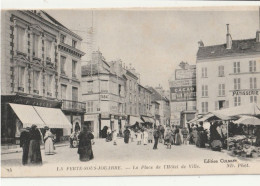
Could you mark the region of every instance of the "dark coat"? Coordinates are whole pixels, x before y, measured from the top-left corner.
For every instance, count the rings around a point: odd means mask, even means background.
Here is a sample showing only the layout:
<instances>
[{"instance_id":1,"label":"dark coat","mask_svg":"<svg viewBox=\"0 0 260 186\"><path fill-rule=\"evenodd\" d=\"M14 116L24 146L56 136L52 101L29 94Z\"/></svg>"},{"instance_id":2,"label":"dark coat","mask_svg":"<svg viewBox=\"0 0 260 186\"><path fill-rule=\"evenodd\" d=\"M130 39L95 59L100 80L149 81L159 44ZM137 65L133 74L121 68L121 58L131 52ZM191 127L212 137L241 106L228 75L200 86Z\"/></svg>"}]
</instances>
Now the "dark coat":
<instances>
[{"instance_id":1,"label":"dark coat","mask_svg":"<svg viewBox=\"0 0 260 186\"><path fill-rule=\"evenodd\" d=\"M84 131L80 132L80 133L78 137L79 139L78 153L80 156L80 160L83 161L88 161L94 158L92 148L91 139L95 138L94 137L94 135L89 131Z\"/></svg>"},{"instance_id":2,"label":"dark coat","mask_svg":"<svg viewBox=\"0 0 260 186\"><path fill-rule=\"evenodd\" d=\"M22 132L20 138L20 147L24 148L23 149L22 162L23 166L24 165L28 163L28 155L29 151L30 139L30 134L29 130L26 130Z\"/></svg>"},{"instance_id":3,"label":"dark coat","mask_svg":"<svg viewBox=\"0 0 260 186\"><path fill-rule=\"evenodd\" d=\"M130 132L130 131L131 130L128 129L124 130L124 142L127 143L129 142Z\"/></svg>"},{"instance_id":4,"label":"dark coat","mask_svg":"<svg viewBox=\"0 0 260 186\"><path fill-rule=\"evenodd\" d=\"M29 151L28 160L28 164L36 164L41 165L42 163L42 159L40 147L41 141L41 135L38 129L31 129L30 134L30 138Z\"/></svg>"}]
</instances>

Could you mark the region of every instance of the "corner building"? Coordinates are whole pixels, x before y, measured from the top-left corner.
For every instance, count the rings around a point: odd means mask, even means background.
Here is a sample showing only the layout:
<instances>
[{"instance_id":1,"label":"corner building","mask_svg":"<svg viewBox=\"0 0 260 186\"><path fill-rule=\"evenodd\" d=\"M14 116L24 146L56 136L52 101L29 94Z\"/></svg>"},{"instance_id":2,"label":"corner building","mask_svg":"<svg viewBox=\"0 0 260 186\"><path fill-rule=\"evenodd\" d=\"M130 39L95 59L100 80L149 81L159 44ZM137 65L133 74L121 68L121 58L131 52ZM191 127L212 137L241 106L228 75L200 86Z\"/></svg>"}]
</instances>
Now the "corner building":
<instances>
[{"instance_id":1,"label":"corner building","mask_svg":"<svg viewBox=\"0 0 260 186\"><path fill-rule=\"evenodd\" d=\"M249 103L257 103L259 106L260 100L260 88L259 84L260 78L260 32L256 31L256 38L252 39L238 40L232 40L231 36L229 32L229 27L227 27L226 43L225 44L210 46L205 46L201 41L197 55L197 104L198 114L202 115L215 110L242 105Z\"/></svg>"}]
</instances>

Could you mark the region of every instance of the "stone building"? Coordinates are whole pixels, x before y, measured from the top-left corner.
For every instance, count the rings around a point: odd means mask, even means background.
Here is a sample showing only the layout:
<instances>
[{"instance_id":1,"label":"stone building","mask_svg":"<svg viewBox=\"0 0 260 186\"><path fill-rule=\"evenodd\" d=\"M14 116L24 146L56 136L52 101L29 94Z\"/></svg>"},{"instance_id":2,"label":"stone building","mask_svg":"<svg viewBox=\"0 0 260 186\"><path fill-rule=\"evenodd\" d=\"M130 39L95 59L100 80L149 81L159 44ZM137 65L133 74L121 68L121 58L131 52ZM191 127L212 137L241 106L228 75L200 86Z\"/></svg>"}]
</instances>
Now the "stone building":
<instances>
[{"instance_id":1,"label":"stone building","mask_svg":"<svg viewBox=\"0 0 260 186\"><path fill-rule=\"evenodd\" d=\"M57 140L65 140L64 136L69 136L72 126L69 119L68 121L61 110L63 104L61 99L60 88L60 78L61 74L60 69L61 64L59 54L61 53L60 44L60 37L61 33L65 33L78 39L79 44L82 39L65 27L44 11L39 10L35 11L10 10L8 11L1 11L2 22L1 23L1 103L1 141L6 144L11 144L19 143L19 137L22 128L35 124L40 128L45 126L49 126L57 136ZM80 66L80 57L85 54L78 49L77 58ZM76 115L81 114L77 111ZM73 84L70 80L69 84Z\"/></svg>"},{"instance_id":2,"label":"stone building","mask_svg":"<svg viewBox=\"0 0 260 186\"><path fill-rule=\"evenodd\" d=\"M197 75L197 104L198 114L202 115L208 112L224 108L237 106L255 102L255 103L260 104L260 88L259 84L260 78L260 31L256 31L256 38L240 40L233 40L229 31L229 25L227 25L226 43L218 45L206 46L201 42L199 43L199 47L197 55L197 67L196 71Z\"/></svg>"}]
</instances>

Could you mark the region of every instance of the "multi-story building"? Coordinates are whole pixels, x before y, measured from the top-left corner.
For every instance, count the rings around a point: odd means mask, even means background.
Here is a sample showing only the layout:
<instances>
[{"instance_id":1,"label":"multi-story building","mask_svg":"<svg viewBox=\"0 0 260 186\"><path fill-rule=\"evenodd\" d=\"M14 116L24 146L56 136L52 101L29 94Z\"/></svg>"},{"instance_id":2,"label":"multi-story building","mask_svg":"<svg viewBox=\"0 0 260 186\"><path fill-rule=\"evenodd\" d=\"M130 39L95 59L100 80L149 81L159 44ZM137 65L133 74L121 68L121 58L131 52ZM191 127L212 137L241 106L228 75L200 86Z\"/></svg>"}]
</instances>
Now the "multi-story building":
<instances>
[{"instance_id":1,"label":"multi-story building","mask_svg":"<svg viewBox=\"0 0 260 186\"><path fill-rule=\"evenodd\" d=\"M154 124L159 125L160 119L159 109L160 107L160 103L156 102L158 101L152 100L151 102L152 104L151 109L151 113L153 117L154 121Z\"/></svg>"},{"instance_id":2,"label":"multi-story building","mask_svg":"<svg viewBox=\"0 0 260 186\"><path fill-rule=\"evenodd\" d=\"M144 122L148 124L146 125L151 125L155 123L154 117L153 116L151 112L152 102L151 103L151 98L152 92L147 88L138 83L138 100L139 104L138 106L139 108L139 112L138 112Z\"/></svg>"},{"instance_id":3,"label":"multi-story building","mask_svg":"<svg viewBox=\"0 0 260 186\"><path fill-rule=\"evenodd\" d=\"M125 113L126 81L121 61L106 62L100 51L92 52L92 60L86 65L82 66L82 94L84 102L86 102L87 112L84 120L86 124L91 126L94 132L95 137L100 137L100 131L106 126L112 129L123 130L125 124L126 118Z\"/></svg>"},{"instance_id":4,"label":"multi-story building","mask_svg":"<svg viewBox=\"0 0 260 186\"><path fill-rule=\"evenodd\" d=\"M159 124L166 126L170 125L170 113L171 115L170 108L170 102L164 94L164 91L162 87L160 86L155 88L151 87L148 87L148 89L152 92L151 99L151 100L154 104L155 100L158 104L159 102L159 116L155 117L156 120L159 120ZM156 124L158 124L157 122ZM157 106L158 108L158 105Z\"/></svg>"},{"instance_id":5,"label":"multi-story building","mask_svg":"<svg viewBox=\"0 0 260 186\"><path fill-rule=\"evenodd\" d=\"M171 117L171 125L179 125L182 127L186 126L187 121L189 121L195 117L196 109L196 66L194 65L189 65L188 63L182 62L179 64L180 68L176 69L172 76L169 80L170 91L170 95Z\"/></svg>"},{"instance_id":6,"label":"multi-story building","mask_svg":"<svg viewBox=\"0 0 260 186\"><path fill-rule=\"evenodd\" d=\"M64 140L63 136L68 135L71 131L72 126L61 111L62 104L60 90L60 61L59 57L60 49L60 44L59 37L61 33L66 33L69 35L73 35L81 40L80 37L73 33L44 11L25 11L11 10L1 12L2 19L1 26L1 81L1 129L2 127L1 138L3 143L12 144L18 142L19 144L19 139L21 128L35 124L40 128L44 126L49 126L57 136L57 140ZM85 53L78 51L78 62L80 66L80 57Z\"/></svg>"},{"instance_id":7,"label":"multi-story building","mask_svg":"<svg viewBox=\"0 0 260 186\"><path fill-rule=\"evenodd\" d=\"M254 102L258 104L260 103L260 94L259 92L260 88L259 84L260 78L260 31L256 31L256 38L252 39L238 40L232 40L229 30L229 25L227 25L226 43L220 45L206 46L201 42L200 43L197 55L197 108L199 114L204 114L211 111L218 110L223 108L232 107Z\"/></svg>"}]
</instances>

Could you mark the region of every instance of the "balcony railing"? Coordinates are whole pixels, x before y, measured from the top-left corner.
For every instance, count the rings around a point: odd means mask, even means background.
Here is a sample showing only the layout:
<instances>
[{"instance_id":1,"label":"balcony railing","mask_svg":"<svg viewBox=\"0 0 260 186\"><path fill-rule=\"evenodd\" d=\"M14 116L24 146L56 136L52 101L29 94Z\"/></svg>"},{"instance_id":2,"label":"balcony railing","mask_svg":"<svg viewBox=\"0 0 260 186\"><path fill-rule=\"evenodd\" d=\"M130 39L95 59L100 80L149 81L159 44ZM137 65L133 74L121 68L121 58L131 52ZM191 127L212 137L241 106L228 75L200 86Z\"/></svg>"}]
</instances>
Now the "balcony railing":
<instances>
[{"instance_id":1,"label":"balcony railing","mask_svg":"<svg viewBox=\"0 0 260 186\"><path fill-rule=\"evenodd\" d=\"M67 110L79 112L86 112L86 103L82 102L80 102L69 100L62 100L62 110Z\"/></svg>"}]
</instances>

